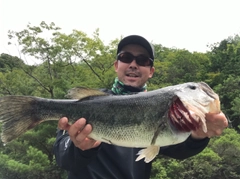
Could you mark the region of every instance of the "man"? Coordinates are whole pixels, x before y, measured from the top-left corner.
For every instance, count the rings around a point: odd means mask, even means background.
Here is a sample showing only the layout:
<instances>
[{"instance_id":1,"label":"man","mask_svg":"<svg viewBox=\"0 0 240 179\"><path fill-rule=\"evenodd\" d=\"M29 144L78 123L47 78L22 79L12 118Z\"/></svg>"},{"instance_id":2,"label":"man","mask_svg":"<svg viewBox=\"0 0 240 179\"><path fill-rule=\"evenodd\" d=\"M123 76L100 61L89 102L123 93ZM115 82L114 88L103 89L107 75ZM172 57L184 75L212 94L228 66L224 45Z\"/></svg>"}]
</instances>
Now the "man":
<instances>
[{"instance_id":1,"label":"man","mask_svg":"<svg viewBox=\"0 0 240 179\"><path fill-rule=\"evenodd\" d=\"M136 155L139 150L138 148L129 148L111 145L88 138L88 136L91 132L92 128L90 124L86 124L86 119L82 118L70 125L67 118L62 118L59 122L59 128L63 130L58 131L56 143L54 145L54 151L58 165L68 171L68 178L71 179L150 179L151 163L145 163L143 159L135 163ZM121 95L136 92L146 91L146 81L153 76L154 70L153 64L154 60L154 52L152 46L147 40L140 36L134 35L126 37L120 41L117 51L117 59L114 63L115 70L117 74L117 77L110 92L115 95ZM204 133L201 128L197 131L193 131L189 137L185 142L175 145L163 147L160 150L160 154L179 159L184 159L200 153L207 145L210 137L220 135L228 123L224 113L219 114L206 114L208 132ZM68 132L64 134L63 129Z\"/></svg>"}]
</instances>

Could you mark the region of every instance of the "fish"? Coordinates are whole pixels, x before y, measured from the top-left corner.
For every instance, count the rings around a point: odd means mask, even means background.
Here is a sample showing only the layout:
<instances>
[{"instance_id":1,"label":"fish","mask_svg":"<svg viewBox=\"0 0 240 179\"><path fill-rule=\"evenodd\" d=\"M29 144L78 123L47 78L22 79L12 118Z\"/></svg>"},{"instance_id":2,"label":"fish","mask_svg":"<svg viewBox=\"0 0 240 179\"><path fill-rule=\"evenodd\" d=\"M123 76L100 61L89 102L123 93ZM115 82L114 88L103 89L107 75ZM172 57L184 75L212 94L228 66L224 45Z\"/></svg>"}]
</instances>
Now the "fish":
<instances>
[{"instance_id":1,"label":"fish","mask_svg":"<svg viewBox=\"0 0 240 179\"><path fill-rule=\"evenodd\" d=\"M220 113L220 98L206 82L187 82L185 83L169 86L146 92L142 92L126 95L116 95L108 94L99 90L83 87L77 87L69 90L65 99L51 99L34 96L8 95L0 98L0 120L2 123L1 141L6 144L17 138L27 131L33 128L43 122L51 120L58 120L62 117L67 117L70 123L73 123L80 118L86 118L87 123L92 125L92 131L89 137L95 140L107 143L113 145L135 148L140 148L137 154L136 162L143 159L147 163L153 160L159 152L161 147L180 143L186 140L190 136L191 132L200 128L205 132L207 132L205 113Z\"/></svg>"}]
</instances>

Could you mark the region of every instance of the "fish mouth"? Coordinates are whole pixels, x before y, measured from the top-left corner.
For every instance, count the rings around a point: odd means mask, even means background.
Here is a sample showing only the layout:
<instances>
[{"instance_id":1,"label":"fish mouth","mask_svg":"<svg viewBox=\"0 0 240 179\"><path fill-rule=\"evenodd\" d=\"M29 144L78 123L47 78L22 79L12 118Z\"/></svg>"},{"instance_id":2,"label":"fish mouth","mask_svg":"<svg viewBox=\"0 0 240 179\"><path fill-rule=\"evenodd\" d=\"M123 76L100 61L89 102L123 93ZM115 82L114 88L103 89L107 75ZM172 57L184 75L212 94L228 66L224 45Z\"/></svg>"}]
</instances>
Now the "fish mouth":
<instances>
[{"instance_id":1,"label":"fish mouth","mask_svg":"<svg viewBox=\"0 0 240 179\"><path fill-rule=\"evenodd\" d=\"M178 97L177 99L175 99L171 105L169 110L168 113L168 117L170 120L171 125L174 126L177 131L185 132L189 132L197 129L200 127L200 123L199 119L200 118L195 115L194 114L193 116L194 112L188 110L184 105Z\"/></svg>"}]
</instances>

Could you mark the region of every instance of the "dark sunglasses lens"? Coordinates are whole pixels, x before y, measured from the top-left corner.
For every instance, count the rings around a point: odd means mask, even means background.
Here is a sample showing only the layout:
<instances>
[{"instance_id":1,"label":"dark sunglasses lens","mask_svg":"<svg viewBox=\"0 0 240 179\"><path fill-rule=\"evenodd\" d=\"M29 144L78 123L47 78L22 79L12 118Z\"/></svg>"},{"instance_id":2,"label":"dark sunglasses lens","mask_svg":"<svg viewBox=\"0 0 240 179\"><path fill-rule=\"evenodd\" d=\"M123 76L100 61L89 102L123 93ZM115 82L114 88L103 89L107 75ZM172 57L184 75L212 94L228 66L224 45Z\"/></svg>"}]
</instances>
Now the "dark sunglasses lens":
<instances>
[{"instance_id":1,"label":"dark sunglasses lens","mask_svg":"<svg viewBox=\"0 0 240 179\"><path fill-rule=\"evenodd\" d=\"M137 56L136 59L136 63L141 66L150 66L151 63L149 58L145 56L141 55L139 56Z\"/></svg>"},{"instance_id":2,"label":"dark sunglasses lens","mask_svg":"<svg viewBox=\"0 0 240 179\"><path fill-rule=\"evenodd\" d=\"M132 54L128 53L123 53L118 55L118 60L119 60L124 63L130 63L134 60L134 56Z\"/></svg>"}]
</instances>

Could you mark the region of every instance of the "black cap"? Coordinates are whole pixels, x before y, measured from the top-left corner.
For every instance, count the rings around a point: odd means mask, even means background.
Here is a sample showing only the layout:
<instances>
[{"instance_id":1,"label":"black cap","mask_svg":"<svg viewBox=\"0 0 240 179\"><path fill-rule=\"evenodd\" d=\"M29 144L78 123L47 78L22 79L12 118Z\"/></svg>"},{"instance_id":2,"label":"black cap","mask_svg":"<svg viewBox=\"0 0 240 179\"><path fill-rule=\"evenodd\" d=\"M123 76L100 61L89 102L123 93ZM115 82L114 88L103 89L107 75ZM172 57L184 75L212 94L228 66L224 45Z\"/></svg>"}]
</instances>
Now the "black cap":
<instances>
[{"instance_id":1,"label":"black cap","mask_svg":"<svg viewBox=\"0 0 240 179\"><path fill-rule=\"evenodd\" d=\"M141 46L145 48L148 52L150 56L150 58L154 60L154 49L152 45L144 38L138 35L132 35L128 36L124 38L119 42L117 50L117 54L121 51L123 47L129 44L136 44Z\"/></svg>"}]
</instances>

